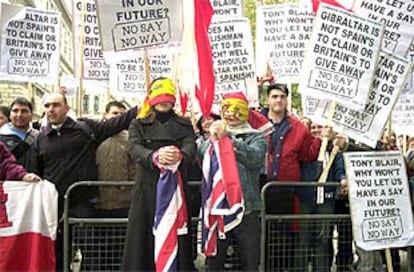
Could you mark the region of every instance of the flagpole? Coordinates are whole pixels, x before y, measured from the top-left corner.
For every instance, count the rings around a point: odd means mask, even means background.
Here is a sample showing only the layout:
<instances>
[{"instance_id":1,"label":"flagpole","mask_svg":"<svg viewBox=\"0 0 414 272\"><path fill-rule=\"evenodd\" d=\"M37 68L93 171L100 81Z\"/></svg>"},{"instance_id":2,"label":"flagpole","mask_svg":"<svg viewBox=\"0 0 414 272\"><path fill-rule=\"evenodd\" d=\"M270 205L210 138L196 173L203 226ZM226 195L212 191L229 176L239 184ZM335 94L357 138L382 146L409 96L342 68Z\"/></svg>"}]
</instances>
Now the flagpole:
<instances>
[{"instance_id":1,"label":"flagpole","mask_svg":"<svg viewBox=\"0 0 414 272\"><path fill-rule=\"evenodd\" d=\"M147 90L147 94L149 94L151 81L150 72L150 68L149 57L147 52L145 52L144 59L144 60L145 78Z\"/></svg>"},{"instance_id":2,"label":"flagpole","mask_svg":"<svg viewBox=\"0 0 414 272\"><path fill-rule=\"evenodd\" d=\"M80 25L79 46L79 75L80 79L79 84L77 104L77 117L82 117L82 108L83 92L84 62L84 53L83 55L84 47L84 40L85 32L84 34L85 20L85 0L81 0L81 4Z\"/></svg>"}]
</instances>

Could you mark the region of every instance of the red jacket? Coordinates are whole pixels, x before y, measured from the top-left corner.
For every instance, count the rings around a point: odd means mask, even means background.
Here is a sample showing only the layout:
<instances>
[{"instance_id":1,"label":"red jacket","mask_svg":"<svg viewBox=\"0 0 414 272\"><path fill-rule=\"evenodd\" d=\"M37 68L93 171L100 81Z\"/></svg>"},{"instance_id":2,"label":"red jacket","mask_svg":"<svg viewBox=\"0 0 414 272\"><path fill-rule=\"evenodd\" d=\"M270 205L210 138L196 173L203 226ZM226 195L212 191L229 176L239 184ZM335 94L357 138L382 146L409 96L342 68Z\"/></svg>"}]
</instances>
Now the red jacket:
<instances>
[{"instance_id":1,"label":"red jacket","mask_svg":"<svg viewBox=\"0 0 414 272\"><path fill-rule=\"evenodd\" d=\"M316 160L318 156L321 143L320 139L313 137L309 130L301 121L294 117L286 116L282 121L279 128L268 137L268 156L267 160L268 166L268 181L301 181L300 166L300 162L311 162ZM273 133L278 133L278 136L274 137ZM272 141L272 136L275 138Z\"/></svg>"},{"instance_id":2,"label":"red jacket","mask_svg":"<svg viewBox=\"0 0 414 272\"><path fill-rule=\"evenodd\" d=\"M3 143L3 142L0 141L0 181L11 180L22 180L23 178L27 173L27 172L24 167L16 163L16 159Z\"/></svg>"}]
</instances>

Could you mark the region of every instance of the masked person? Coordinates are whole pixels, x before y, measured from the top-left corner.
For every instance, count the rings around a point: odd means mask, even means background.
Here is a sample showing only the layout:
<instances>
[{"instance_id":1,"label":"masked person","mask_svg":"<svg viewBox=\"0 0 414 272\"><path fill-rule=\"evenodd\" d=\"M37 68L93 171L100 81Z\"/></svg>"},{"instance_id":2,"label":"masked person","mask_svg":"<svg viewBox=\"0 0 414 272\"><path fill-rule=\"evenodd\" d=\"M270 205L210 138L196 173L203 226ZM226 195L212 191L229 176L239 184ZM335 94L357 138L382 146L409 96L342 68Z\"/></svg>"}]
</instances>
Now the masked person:
<instances>
[{"instance_id":1,"label":"masked person","mask_svg":"<svg viewBox=\"0 0 414 272\"><path fill-rule=\"evenodd\" d=\"M217 239L216 243L217 247L211 251L209 240L205 242L203 248L207 256L207 271L224 271L227 248L230 242L230 236L235 239L239 251L242 271L258 271L260 259L260 231L259 214L261 207L259 183L260 173L265 164L267 145L267 141L264 135L253 127L249 122L250 113L247 100L242 92L228 93L222 101L222 120L215 121L210 128L210 138L202 143L198 153L203 160L203 174L204 178L212 176L212 170L217 163L214 157L219 157L219 163L221 167L223 185L229 206L228 210L231 214L224 218L226 237L222 239ZM205 181L203 179L203 222L209 221L205 218L207 213L213 214L216 206L207 211L208 202L215 200L205 191L210 191L209 186L204 185ZM233 159L236 165L234 170L228 163L232 160L232 156L223 158L224 155L211 156L211 145L220 146L219 154L234 152ZM242 198L237 197L237 187L241 187ZM233 147L225 150L226 142L230 141ZM217 188L210 188L214 192ZM239 180L234 181L237 175ZM203 237L211 237L211 234ZM232 216L236 219L231 220Z\"/></svg>"},{"instance_id":2,"label":"masked person","mask_svg":"<svg viewBox=\"0 0 414 272\"><path fill-rule=\"evenodd\" d=\"M189 209L185 194L187 190L187 169L195 158L196 150L195 136L191 122L187 119L178 116L174 113L173 108L176 100L174 83L170 79L160 78L152 82L149 93L136 120L132 121L129 128L129 151L137 166L137 179L132 191L127 235L122 267L122 271L149 271L160 270L189 271L194 270L190 229L185 227L191 223L185 208Z\"/></svg>"}]
</instances>

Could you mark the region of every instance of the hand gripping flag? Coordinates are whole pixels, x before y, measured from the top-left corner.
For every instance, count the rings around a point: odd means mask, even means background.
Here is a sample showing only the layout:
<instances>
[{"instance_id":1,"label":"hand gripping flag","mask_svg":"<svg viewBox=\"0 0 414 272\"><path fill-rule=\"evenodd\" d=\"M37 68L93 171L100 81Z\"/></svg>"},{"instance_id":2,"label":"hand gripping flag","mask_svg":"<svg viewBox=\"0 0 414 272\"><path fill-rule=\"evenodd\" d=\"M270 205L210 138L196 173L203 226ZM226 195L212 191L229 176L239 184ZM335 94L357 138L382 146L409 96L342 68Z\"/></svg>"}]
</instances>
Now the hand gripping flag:
<instances>
[{"instance_id":1,"label":"hand gripping flag","mask_svg":"<svg viewBox=\"0 0 414 272\"><path fill-rule=\"evenodd\" d=\"M202 198L202 249L206 256L215 256L217 249L217 238L225 239L225 233L240 224L244 211L244 202L233 144L230 138L226 137L211 144L204 157L203 161Z\"/></svg>"},{"instance_id":2,"label":"hand gripping flag","mask_svg":"<svg viewBox=\"0 0 414 272\"><path fill-rule=\"evenodd\" d=\"M156 267L156 271L177 271L178 235L182 235L187 234L187 227L188 221L187 210L181 176L178 166L181 163L179 162L173 166L157 164L161 171L157 185L156 202L156 206L153 231L155 239L155 252L154 254Z\"/></svg>"},{"instance_id":3,"label":"hand gripping flag","mask_svg":"<svg viewBox=\"0 0 414 272\"><path fill-rule=\"evenodd\" d=\"M55 271L55 245L57 225L57 202L58 194L53 184L46 181L37 182L37 183L17 181L0 182L0 271Z\"/></svg>"}]
</instances>

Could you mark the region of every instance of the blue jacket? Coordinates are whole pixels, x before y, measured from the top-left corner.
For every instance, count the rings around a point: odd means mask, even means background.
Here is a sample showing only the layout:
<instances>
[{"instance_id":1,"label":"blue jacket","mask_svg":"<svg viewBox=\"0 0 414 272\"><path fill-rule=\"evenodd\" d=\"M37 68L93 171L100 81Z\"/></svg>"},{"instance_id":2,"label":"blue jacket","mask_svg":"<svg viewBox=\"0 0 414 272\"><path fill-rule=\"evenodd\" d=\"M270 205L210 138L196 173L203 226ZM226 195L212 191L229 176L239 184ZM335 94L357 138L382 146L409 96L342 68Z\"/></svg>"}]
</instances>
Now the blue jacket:
<instances>
[{"instance_id":1,"label":"blue jacket","mask_svg":"<svg viewBox=\"0 0 414 272\"><path fill-rule=\"evenodd\" d=\"M338 152L330 169L327 178L327 182L339 182L346 177L344 161L342 153ZM307 163L301 163L301 181L317 182L319 178L317 175L318 167L318 161ZM316 200L316 188L311 186L312 187L301 187L297 192L301 200ZM334 199L335 195L336 187L326 186L324 191L326 199Z\"/></svg>"}]
</instances>

